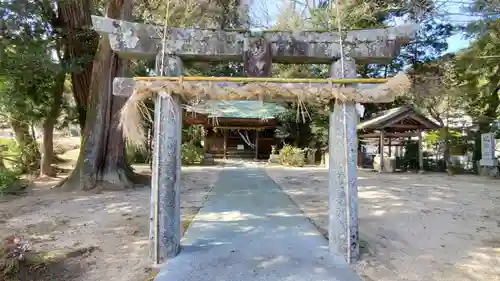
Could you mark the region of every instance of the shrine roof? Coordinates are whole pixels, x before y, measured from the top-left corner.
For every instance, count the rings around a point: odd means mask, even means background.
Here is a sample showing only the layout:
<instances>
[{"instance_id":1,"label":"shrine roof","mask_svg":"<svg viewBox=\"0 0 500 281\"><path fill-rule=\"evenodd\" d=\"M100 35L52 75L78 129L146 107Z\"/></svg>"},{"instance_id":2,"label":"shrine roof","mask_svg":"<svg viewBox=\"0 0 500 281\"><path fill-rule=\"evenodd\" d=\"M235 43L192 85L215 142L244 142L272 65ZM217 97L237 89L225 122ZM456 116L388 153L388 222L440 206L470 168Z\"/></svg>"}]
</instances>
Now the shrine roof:
<instances>
[{"instance_id":1,"label":"shrine roof","mask_svg":"<svg viewBox=\"0 0 500 281\"><path fill-rule=\"evenodd\" d=\"M270 103L266 102L242 100L222 101L211 100L209 101L204 101L198 104L186 106L187 112L195 112L201 114L205 114L209 117L234 118L266 119L272 119L286 110L283 106L276 103Z\"/></svg>"},{"instance_id":2,"label":"shrine roof","mask_svg":"<svg viewBox=\"0 0 500 281\"><path fill-rule=\"evenodd\" d=\"M373 117L358 124L356 129L366 131L381 129L392 129L395 131L407 131L413 129L418 129L431 130L440 128L440 126L436 123L422 114L414 107L409 105L398 107L376 113Z\"/></svg>"}]
</instances>

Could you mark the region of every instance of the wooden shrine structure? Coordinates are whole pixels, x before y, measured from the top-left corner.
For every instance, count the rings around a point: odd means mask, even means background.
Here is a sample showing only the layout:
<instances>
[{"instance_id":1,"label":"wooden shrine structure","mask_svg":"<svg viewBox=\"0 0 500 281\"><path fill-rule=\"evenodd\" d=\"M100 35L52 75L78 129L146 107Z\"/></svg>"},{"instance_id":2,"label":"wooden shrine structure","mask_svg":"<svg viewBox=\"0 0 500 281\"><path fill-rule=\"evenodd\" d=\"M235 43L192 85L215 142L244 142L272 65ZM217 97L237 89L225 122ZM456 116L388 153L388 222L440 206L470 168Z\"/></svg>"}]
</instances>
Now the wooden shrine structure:
<instances>
[{"instance_id":1,"label":"wooden shrine structure","mask_svg":"<svg viewBox=\"0 0 500 281\"><path fill-rule=\"evenodd\" d=\"M178 255L180 251L180 155L182 114L181 103L193 98L224 100L230 99L279 100L297 101L298 97L317 102L331 102L333 109L330 115L329 136L329 246L331 253L342 253L349 263L357 261L359 255L357 181L356 170L357 148L357 121L356 102L390 102L396 97L391 90L382 85L379 91L365 92L356 87L334 88L335 84L364 83L368 80L357 79L356 63L388 63L398 54L401 44L407 43L415 34L418 28L415 24L377 29L353 30L341 32L291 31L275 31L253 32L246 30L223 30L180 28L168 28L163 35L163 27L93 16L93 24L96 31L108 38L112 49L122 58L137 59L156 59L156 71L170 77L137 78L115 78L113 85L113 94L130 97L127 103L142 93L153 96L155 100L155 144L153 148L151 230L150 234L152 259L156 263L161 263ZM182 76L183 61L243 61L247 76L262 78L245 84L241 80L224 78L202 82L190 80L186 76L173 80L172 76ZM348 78L343 80L303 80L280 84L264 78L270 76L272 63L317 64L330 64L331 78ZM223 94L212 89L232 88ZM252 89L263 92L256 95L248 93ZM326 101L319 101L318 96L328 97ZM373 79L369 81L381 83L382 79Z\"/></svg>"},{"instance_id":2,"label":"wooden shrine structure","mask_svg":"<svg viewBox=\"0 0 500 281\"><path fill-rule=\"evenodd\" d=\"M280 105L269 103L263 103L256 101L216 101L190 107L184 113L183 119L185 123L190 124L203 125L205 131L204 142L205 153L209 154L214 158L221 158L226 159L230 158L251 159L268 159L272 151L272 147L278 144L279 140L274 137L276 128L278 125L277 115L286 109Z\"/></svg>"},{"instance_id":3,"label":"wooden shrine structure","mask_svg":"<svg viewBox=\"0 0 500 281\"><path fill-rule=\"evenodd\" d=\"M400 152L402 139L410 139L413 137L418 137L418 154L419 170L423 172L423 156L422 133L423 131L439 129L441 127L433 121L423 115L412 106L406 105L400 107L394 108L376 113L373 117L358 124L357 128L360 139L377 139L379 148L380 160L379 172L385 171L384 163L384 148L388 146L389 157L392 156L392 149L393 145L397 146ZM394 139L397 143L392 143Z\"/></svg>"}]
</instances>

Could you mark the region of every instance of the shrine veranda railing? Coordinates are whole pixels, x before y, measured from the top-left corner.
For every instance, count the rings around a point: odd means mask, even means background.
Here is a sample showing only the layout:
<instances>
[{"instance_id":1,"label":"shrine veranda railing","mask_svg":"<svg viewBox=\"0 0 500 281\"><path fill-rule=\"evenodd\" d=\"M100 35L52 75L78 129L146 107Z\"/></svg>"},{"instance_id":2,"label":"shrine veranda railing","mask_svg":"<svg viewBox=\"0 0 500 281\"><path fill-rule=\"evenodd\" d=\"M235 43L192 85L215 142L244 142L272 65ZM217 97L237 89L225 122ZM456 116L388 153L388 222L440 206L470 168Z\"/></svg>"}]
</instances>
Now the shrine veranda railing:
<instances>
[{"instance_id":1,"label":"shrine veranda railing","mask_svg":"<svg viewBox=\"0 0 500 281\"><path fill-rule=\"evenodd\" d=\"M329 119L329 251L343 253L350 264L358 259L358 215L356 174L357 144L356 126L357 122L356 102L389 102L409 89L409 81L403 73L388 80L357 80L356 63L375 63L388 62L398 53L400 46L414 36L417 27L413 25L376 29L347 31L343 36L347 49L346 58L340 63L339 33L307 31L301 32L283 32L277 31L261 32L168 28L166 34L162 34L163 27L128 22L93 16L94 28L103 35L108 36L111 48L123 58L136 59L156 59L156 73L162 73L167 77L127 78L115 78L113 84L113 94L129 97L120 116L122 129L126 138L140 144L146 138L141 130L141 119L144 99L151 98L155 100L152 182L150 239L151 243L151 257L156 265L176 256L180 250L181 227L180 210L180 177L181 161L180 157L182 114L182 103L195 100L218 99L228 100L245 99L330 103L334 100ZM243 61L247 75L259 78L205 78L182 77L183 60L206 61ZM262 77L270 76L271 62L307 64L312 63L330 63L331 79L283 80ZM382 83L374 89L355 88L352 83ZM352 87L339 87L347 83Z\"/></svg>"}]
</instances>

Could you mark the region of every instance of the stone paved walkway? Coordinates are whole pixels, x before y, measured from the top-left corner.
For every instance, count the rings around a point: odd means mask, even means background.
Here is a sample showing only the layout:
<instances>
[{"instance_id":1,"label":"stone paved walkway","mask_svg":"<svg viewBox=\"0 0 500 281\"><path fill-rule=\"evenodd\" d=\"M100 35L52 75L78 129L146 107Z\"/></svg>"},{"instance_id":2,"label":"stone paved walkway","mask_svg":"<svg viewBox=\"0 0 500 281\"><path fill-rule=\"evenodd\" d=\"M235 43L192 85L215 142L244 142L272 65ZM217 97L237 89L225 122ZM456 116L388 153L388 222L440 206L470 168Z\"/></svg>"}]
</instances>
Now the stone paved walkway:
<instances>
[{"instance_id":1,"label":"stone paved walkway","mask_svg":"<svg viewBox=\"0 0 500 281\"><path fill-rule=\"evenodd\" d=\"M332 256L328 254L327 242L294 204L267 175L264 170L253 167L240 167L238 168L225 168L222 172L211 197L195 218L182 240L182 251L179 256L166 263L157 276L155 281L306 281L361 281L355 272L349 267L341 256Z\"/></svg>"}]
</instances>

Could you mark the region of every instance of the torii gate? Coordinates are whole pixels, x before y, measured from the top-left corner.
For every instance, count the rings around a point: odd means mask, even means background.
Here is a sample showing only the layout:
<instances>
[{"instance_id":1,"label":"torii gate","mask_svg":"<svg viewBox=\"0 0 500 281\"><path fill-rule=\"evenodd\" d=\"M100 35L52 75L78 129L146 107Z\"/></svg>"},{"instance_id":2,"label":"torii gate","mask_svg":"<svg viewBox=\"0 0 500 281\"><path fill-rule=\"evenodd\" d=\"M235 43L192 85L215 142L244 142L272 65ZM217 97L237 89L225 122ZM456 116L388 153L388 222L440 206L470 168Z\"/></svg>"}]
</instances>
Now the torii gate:
<instances>
[{"instance_id":1,"label":"torii gate","mask_svg":"<svg viewBox=\"0 0 500 281\"><path fill-rule=\"evenodd\" d=\"M339 32L293 31L269 31L261 32L181 28L168 28L164 38L162 26L135 23L93 16L93 28L102 35L108 35L112 50L124 59L156 59L156 70L158 74L163 67L163 74L170 76L182 76L183 61L244 61L247 75L262 77L269 76L271 69L271 62L305 64L329 64L332 78L344 77L356 78L356 64L379 63L390 62L399 52L401 45L406 43L416 34L417 26L409 25L376 29L352 30L342 34L347 57L342 66L339 59L341 55L340 36ZM359 95L349 97L342 101L335 102L334 109L329 115L329 247L331 252L343 253L350 264L358 259L358 204L356 166L358 145L356 128L357 122L355 102L391 102L395 96L368 97ZM180 98L158 93L155 100L155 144L153 151L151 228L150 235L152 257L155 263L161 263L178 255L180 251L180 152L182 119ZM167 86L180 82L167 80L139 81L133 78L114 78L113 95L130 96L137 87L160 93ZM202 98L225 99L229 96L206 95ZM262 99L262 96L246 96L247 99ZM302 85L312 82L308 79ZM163 43L165 53L161 53Z\"/></svg>"}]
</instances>

